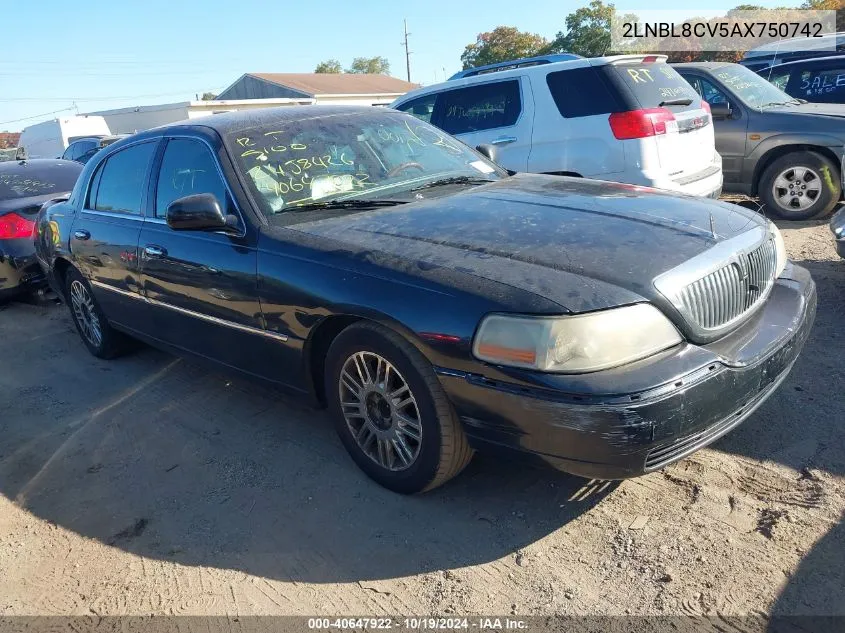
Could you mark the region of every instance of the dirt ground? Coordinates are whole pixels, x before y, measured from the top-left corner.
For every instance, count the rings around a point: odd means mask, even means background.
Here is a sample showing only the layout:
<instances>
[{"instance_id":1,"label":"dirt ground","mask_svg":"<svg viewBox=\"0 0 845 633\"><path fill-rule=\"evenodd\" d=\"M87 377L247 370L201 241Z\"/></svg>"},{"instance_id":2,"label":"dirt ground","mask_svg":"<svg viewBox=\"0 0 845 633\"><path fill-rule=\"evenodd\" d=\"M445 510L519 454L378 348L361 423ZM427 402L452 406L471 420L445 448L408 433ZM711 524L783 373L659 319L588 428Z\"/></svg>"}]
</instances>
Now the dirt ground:
<instances>
[{"instance_id":1,"label":"dirt ground","mask_svg":"<svg viewBox=\"0 0 845 633\"><path fill-rule=\"evenodd\" d=\"M845 261L838 260L825 222L784 224L790 257L811 269L821 295L816 325L801 358L780 390L745 423L709 448L661 472L620 483L588 481L549 471L530 470L478 456L460 478L430 494L411 498L395 495L370 482L349 460L323 412L316 413L279 394L148 348L112 362L93 359L78 340L65 306L14 303L0 308L0 615L267 614L845 614L845 388Z\"/></svg>"}]
</instances>

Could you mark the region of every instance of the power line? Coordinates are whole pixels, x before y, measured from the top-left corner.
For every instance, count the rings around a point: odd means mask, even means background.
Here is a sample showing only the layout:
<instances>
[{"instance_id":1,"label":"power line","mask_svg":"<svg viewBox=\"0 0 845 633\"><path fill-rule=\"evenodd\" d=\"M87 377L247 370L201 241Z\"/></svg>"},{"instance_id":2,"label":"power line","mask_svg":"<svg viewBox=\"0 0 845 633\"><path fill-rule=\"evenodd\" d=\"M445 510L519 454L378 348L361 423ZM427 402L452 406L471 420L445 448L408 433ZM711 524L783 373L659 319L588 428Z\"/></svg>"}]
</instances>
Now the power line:
<instances>
[{"instance_id":1,"label":"power line","mask_svg":"<svg viewBox=\"0 0 845 633\"><path fill-rule=\"evenodd\" d=\"M0 121L0 125L6 125L6 124L29 120L49 115L63 112L77 109L75 105L70 107L54 111L31 116L18 119L1 122Z\"/></svg>"}]
</instances>

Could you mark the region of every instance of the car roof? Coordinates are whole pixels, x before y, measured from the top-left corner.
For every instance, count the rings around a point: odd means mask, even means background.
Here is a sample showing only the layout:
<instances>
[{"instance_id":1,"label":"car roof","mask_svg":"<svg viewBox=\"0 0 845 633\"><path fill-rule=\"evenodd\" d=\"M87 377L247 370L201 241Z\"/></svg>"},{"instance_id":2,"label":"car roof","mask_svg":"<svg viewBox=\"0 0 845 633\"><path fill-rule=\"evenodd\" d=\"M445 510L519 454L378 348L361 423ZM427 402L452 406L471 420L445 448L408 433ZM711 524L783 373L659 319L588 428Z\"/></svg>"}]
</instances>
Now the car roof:
<instances>
[{"instance_id":1,"label":"car roof","mask_svg":"<svg viewBox=\"0 0 845 633\"><path fill-rule=\"evenodd\" d=\"M630 54L588 58L581 57L573 59L543 64L539 64L451 79L435 84L428 85L409 92L395 100L392 105L406 102L410 99L436 92L455 89L466 86L489 82L502 81L529 73L548 73L560 70L579 68L590 66L597 67L604 66L620 62L633 61L649 57L654 59L656 63L665 63L667 56L663 54Z\"/></svg>"},{"instance_id":2,"label":"car roof","mask_svg":"<svg viewBox=\"0 0 845 633\"><path fill-rule=\"evenodd\" d=\"M396 111L370 106L335 105L304 105L302 106L284 106L217 113L197 119L187 119L166 124L128 136L109 146L110 149L126 145L142 138L155 137L169 133L208 129L214 130L222 137L238 131L266 125L343 115L356 115L369 114L383 110L397 115Z\"/></svg>"},{"instance_id":3,"label":"car roof","mask_svg":"<svg viewBox=\"0 0 845 633\"><path fill-rule=\"evenodd\" d=\"M682 68L712 70L729 66L739 66L739 64L735 64L728 62L687 62L685 63L674 63L670 65L675 68Z\"/></svg>"},{"instance_id":4,"label":"car roof","mask_svg":"<svg viewBox=\"0 0 845 633\"><path fill-rule=\"evenodd\" d=\"M845 62L845 56L841 55L832 55L820 57L810 57L793 60L785 61L764 68L760 72L772 70L782 67L799 64L816 63L820 63L832 61Z\"/></svg>"}]
</instances>

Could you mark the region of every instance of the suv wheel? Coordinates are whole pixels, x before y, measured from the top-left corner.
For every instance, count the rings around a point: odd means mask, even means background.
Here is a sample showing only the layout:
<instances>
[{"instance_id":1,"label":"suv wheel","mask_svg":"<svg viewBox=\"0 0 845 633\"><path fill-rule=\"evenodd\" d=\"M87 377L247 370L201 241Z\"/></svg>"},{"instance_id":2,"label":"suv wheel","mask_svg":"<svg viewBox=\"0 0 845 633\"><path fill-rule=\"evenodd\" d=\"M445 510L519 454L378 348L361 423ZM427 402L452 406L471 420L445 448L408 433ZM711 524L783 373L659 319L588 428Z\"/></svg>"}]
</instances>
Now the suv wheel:
<instances>
[{"instance_id":1,"label":"suv wheel","mask_svg":"<svg viewBox=\"0 0 845 633\"><path fill-rule=\"evenodd\" d=\"M842 195L839 168L823 155L810 151L796 151L783 156L775 160L764 171L758 186L759 194L768 212L777 217L787 220L805 220L830 214Z\"/></svg>"},{"instance_id":2,"label":"suv wheel","mask_svg":"<svg viewBox=\"0 0 845 633\"><path fill-rule=\"evenodd\" d=\"M332 344L327 355L325 382L327 399L340 439L356 464L376 482L393 491L408 494L430 490L444 483L459 473L470 460L472 453L457 417L430 364L419 351L394 332L377 324L359 322L342 331Z\"/></svg>"}]
</instances>

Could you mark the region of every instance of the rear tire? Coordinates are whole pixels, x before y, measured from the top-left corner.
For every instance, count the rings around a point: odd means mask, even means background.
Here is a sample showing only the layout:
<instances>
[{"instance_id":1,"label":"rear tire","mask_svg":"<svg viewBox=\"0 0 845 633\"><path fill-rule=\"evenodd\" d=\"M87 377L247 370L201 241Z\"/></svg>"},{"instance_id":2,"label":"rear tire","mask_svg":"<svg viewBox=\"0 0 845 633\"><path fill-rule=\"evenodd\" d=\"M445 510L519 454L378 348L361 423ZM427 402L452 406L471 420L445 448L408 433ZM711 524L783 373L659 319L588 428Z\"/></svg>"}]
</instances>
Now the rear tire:
<instances>
[{"instance_id":1,"label":"rear tire","mask_svg":"<svg viewBox=\"0 0 845 633\"><path fill-rule=\"evenodd\" d=\"M805 220L828 215L838 203L841 193L840 168L822 154L810 151L795 151L774 160L764 171L758 185L759 195L767 211L773 216L786 220Z\"/></svg>"},{"instance_id":2,"label":"rear tire","mask_svg":"<svg viewBox=\"0 0 845 633\"><path fill-rule=\"evenodd\" d=\"M326 397L339 437L352 458L367 475L384 487L401 494L413 494L438 487L458 474L470 461L472 452L456 414L431 365L418 350L395 332L374 323L356 323L341 332L328 350L325 373Z\"/></svg>"},{"instance_id":3,"label":"rear tire","mask_svg":"<svg viewBox=\"0 0 845 633\"><path fill-rule=\"evenodd\" d=\"M83 342L93 356L104 359L116 358L127 349L128 337L111 327L95 298L88 283L80 273L74 268L68 268L65 280L65 294L72 318Z\"/></svg>"}]
</instances>

